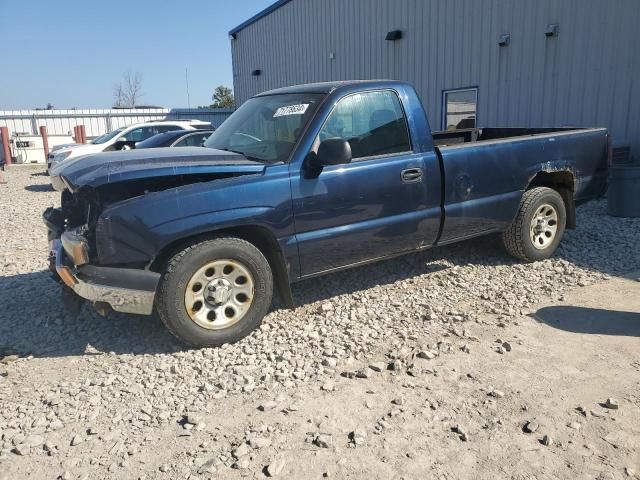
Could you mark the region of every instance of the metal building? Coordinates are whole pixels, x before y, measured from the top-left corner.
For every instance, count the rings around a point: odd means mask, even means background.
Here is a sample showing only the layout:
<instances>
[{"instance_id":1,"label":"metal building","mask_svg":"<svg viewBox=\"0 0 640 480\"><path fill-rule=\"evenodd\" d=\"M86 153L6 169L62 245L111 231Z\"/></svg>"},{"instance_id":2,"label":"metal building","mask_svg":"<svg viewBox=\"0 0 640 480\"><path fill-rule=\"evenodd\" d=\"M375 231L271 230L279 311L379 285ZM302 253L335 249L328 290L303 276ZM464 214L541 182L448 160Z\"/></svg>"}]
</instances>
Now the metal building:
<instances>
[{"instance_id":1,"label":"metal building","mask_svg":"<svg viewBox=\"0 0 640 480\"><path fill-rule=\"evenodd\" d=\"M230 31L235 93L238 104L255 94L272 88L301 83L346 79L388 78L405 80L414 84L423 101L434 130L470 126L604 126L611 129L616 144L631 144L635 157L640 157L640 45L637 30L640 26L640 0L281 0Z\"/></svg>"}]
</instances>

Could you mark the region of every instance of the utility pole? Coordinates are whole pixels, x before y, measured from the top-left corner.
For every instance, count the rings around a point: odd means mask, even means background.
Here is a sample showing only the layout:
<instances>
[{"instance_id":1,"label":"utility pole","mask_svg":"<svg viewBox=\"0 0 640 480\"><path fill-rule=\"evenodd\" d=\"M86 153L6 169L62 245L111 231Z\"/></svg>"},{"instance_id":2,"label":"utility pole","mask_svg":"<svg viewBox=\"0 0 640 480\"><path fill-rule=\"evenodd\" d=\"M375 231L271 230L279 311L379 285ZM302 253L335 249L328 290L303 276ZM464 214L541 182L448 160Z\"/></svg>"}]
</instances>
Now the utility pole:
<instances>
[{"instance_id":1,"label":"utility pole","mask_svg":"<svg viewBox=\"0 0 640 480\"><path fill-rule=\"evenodd\" d=\"M186 88L187 98L188 108L190 108L190 100L189 87L188 72L188 68L185 68L185 74Z\"/></svg>"}]
</instances>

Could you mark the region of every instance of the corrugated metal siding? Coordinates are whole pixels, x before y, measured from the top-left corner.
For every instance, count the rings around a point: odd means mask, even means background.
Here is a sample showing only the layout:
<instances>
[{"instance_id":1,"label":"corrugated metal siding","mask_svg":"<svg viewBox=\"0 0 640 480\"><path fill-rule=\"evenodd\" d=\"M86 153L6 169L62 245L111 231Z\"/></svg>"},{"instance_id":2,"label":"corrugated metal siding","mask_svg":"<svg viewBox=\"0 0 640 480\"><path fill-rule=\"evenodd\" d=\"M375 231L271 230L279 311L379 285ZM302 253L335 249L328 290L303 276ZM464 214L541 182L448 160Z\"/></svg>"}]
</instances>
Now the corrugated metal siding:
<instances>
[{"instance_id":1,"label":"corrugated metal siding","mask_svg":"<svg viewBox=\"0 0 640 480\"><path fill-rule=\"evenodd\" d=\"M40 126L46 126L49 135L65 135L72 134L74 125L85 125L87 137L94 137L121 127L152 120L171 119L195 119L211 122L216 129L233 111L232 109L191 109L179 108L173 109L155 108L153 109L137 109L133 110L123 109L29 110L16 110L0 111L0 126L8 127L10 134L23 133L38 135Z\"/></svg>"},{"instance_id":2,"label":"corrugated metal siding","mask_svg":"<svg viewBox=\"0 0 640 480\"><path fill-rule=\"evenodd\" d=\"M631 142L636 156L640 154L640 57L636 32L640 24L640 1L633 0L404 0L293 0L240 31L232 42L235 94L239 103L262 91L292 84L343 79L393 78L413 82L422 98L433 128L440 128L442 90L471 86L479 87L478 122L479 126L557 126L576 125L609 127L617 142ZM386 31L402 29L405 37L397 42L384 41ZM559 24L559 36L548 38L544 34L546 24ZM498 47L498 37L504 33L511 33L511 44L506 47ZM255 68L263 71L259 77L250 75Z\"/></svg>"}]
</instances>

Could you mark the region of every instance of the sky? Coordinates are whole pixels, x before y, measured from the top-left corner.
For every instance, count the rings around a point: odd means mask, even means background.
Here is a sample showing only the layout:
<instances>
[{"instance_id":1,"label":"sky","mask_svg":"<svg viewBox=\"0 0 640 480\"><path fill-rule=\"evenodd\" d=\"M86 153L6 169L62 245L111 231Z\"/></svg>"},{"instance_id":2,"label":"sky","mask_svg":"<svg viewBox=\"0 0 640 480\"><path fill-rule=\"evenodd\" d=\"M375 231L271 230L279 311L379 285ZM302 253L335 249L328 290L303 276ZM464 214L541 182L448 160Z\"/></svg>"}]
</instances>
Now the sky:
<instances>
[{"instance_id":1,"label":"sky","mask_svg":"<svg viewBox=\"0 0 640 480\"><path fill-rule=\"evenodd\" d=\"M268 6L276 0L191 0L184 2L167 2L160 0L112 0L108 2L69 0L0 0L0 110L29 109L53 104L55 108L109 108L114 102L113 88L128 70L142 75L142 104L174 107L209 105L214 88L220 84L233 88L231 53L228 31ZM188 68L189 102L184 70Z\"/></svg>"}]
</instances>

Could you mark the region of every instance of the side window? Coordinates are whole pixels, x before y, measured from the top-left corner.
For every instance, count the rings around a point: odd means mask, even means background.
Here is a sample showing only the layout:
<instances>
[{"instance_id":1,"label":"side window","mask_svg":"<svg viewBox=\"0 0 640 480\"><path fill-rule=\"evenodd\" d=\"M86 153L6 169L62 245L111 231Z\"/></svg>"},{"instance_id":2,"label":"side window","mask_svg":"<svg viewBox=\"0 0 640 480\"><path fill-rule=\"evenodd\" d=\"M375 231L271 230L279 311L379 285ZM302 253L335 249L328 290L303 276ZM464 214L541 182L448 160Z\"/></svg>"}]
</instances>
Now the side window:
<instances>
[{"instance_id":1,"label":"side window","mask_svg":"<svg viewBox=\"0 0 640 480\"><path fill-rule=\"evenodd\" d=\"M327 119L320 132L319 141L337 137L346 139L351 145L353 159L411 151L411 145L405 116L396 93L392 91L374 91L360 93L348 96L339 101Z\"/></svg>"},{"instance_id":2,"label":"side window","mask_svg":"<svg viewBox=\"0 0 640 480\"><path fill-rule=\"evenodd\" d=\"M147 127L140 127L135 129L134 129L124 135L127 141L132 142L138 142L146 139L149 136L143 136L145 135L145 131L150 129Z\"/></svg>"},{"instance_id":3,"label":"side window","mask_svg":"<svg viewBox=\"0 0 640 480\"><path fill-rule=\"evenodd\" d=\"M140 127L135 129L131 131L125 135L127 141L136 142L140 142L160 133L164 133L170 131L181 130L181 127L174 125L152 125L154 126Z\"/></svg>"},{"instance_id":4,"label":"side window","mask_svg":"<svg viewBox=\"0 0 640 480\"><path fill-rule=\"evenodd\" d=\"M191 136L188 136L183 138L173 145L175 147L182 147L193 146L191 142Z\"/></svg>"},{"instance_id":5,"label":"side window","mask_svg":"<svg viewBox=\"0 0 640 480\"><path fill-rule=\"evenodd\" d=\"M193 134L181 139L173 147L203 146L205 139L208 138L209 134Z\"/></svg>"},{"instance_id":6,"label":"side window","mask_svg":"<svg viewBox=\"0 0 640 480\"><path fill-rule=\"evenodd\" d=\"M476 124L477 98L478 95L477 88L450 90L443 92L443 109L442 130L453 130L475 128Z\"/></svg>"},{"instance_id":7,"label":"side window","mask_svg":"<svg viewBox=\"0 0 640 480\"><path fill-rule=\"evenodd\" d=\"M143 127L142 130L141 135L141 139L137 141L140 141L145 140L155 135L160 131L158 127L154 126L149 126L151 127Z\"/></svg>"}]
</instances>

